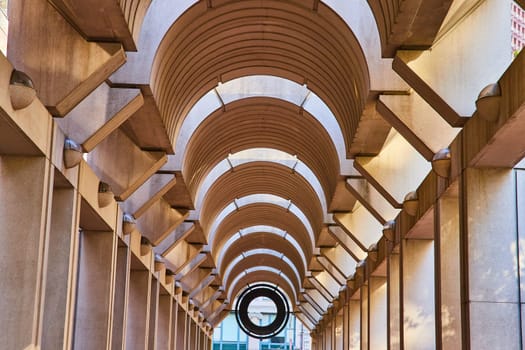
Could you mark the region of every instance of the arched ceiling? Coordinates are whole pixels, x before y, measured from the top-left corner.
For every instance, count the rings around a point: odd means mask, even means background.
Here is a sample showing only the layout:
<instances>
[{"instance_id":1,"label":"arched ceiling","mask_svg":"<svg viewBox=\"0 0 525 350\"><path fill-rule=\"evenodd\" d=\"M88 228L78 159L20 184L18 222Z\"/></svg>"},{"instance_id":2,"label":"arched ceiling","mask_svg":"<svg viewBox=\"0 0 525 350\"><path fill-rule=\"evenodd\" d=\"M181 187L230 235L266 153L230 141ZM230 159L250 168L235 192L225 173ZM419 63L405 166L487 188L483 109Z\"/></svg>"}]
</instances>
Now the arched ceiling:
<instances>
[{"instance_id":1,"label":"arched ceiling","mask_svg":"<svg viewBox=\"0 0 525 350\"><path fill-rule=\"evenodd\" d=\"M248 269L243 273L237 276L231 283L231 287L227 294L227 298L233 301L236 296L249 284L264 282L277 285L288 297L292 308L297 304L299 297L299 293L294 288L291 280L277 269L269 266L260 265Z\"/></svg>"},{"instance_id":2,"label":"arched ceiling","mask_svg":"<svg viewBox=\"0 0 525 350\"><path fill-rule=\"evenodd\" d=\"M392 60L383 58L405 43L428 42L432 36L419 32L407 39L388 32L400 27L395 23L406 12L408 17L414 16L414 1L407 0L406 9L394 0L310 0L235 0L179 1L159 0L152 3L144 18L136 52L127 52L128 60L109 80L116 85L139 87L153 102L147 112L155 113L163 123L163 150L173 150L157 173L158 177L145 192L165 200L157 208L162 215L146 216L148 201L134 213L144 214L143 222L160 230L157 252L172 260L168 265L185 279L185 286L198 286L213 281L223 285L204 286L202 295L214 296L213 301L203 299L206 317L218 321L221 309L233 307L224 299L232 302L247 283L265 282L277 285L286 293L294 307L306 303L305 311L314 310L308 319L318 320L330 305L319 286L311 282L315 273L334 270L333 262L320 254L338 243L364 248L362 236L352 234L352 228L365 232L376 227L360 219L369 217L355 199L374 201L376 193L362 177L363 168L354 169L354 156L376 155L384 145L391 126L376 115L375 104L381 91L397 94L407 93L408 87L392 70ZM164 175L175 175L175 181L161 180ZM151 137L143 145L155 145ZM430 11L432 6L425 5L423 11ZM349 220L345 215L355 210ZM171 147L164 146L168 139Z\"/></svg>"},{"instance_id":3,"label":"arched ceiling","mask_svg":"<svg viewBox=\"0 0 525 350\"><path fill-rule=\"evenodd\" d=\"M213 253L218 247L222 247L231 235L247 227L259 225L263 225L272 226L287 232L299 242L308 262L311 258L313 253L314 244L313 240L301 219L285 208L269 203L256 203L249 205L231 213L218 225L215 236L209 242Z\"/></svg>"},{"instance_id":4,"label":"arched ceiling","mask_svg":"<svg viewBox=\"0 0 525 350\"><path fill-rule=\"evenodd\" d=\"M323 212L326 212L328 207L327 200L328 198L317 177L304 163L295 156L275 149L261 148L252 148L229 155L214 166L208 173L201 183L194 202L198 208L202 208L202 204L212 186L214 186L215 182L225 174L229 172L233 172L240 166L246 167L253 163L263 163L269 166L279 166L287 168L290 172L300 177L313 189L322 208Z\"/></svg>"},{"instance_id":5,"label":"arched ceiling","mask_svg":"<svg viewBox=\"0 0 525 350\"><path fill-rule=\"evenodd\" d=\"M368 94L369 80L367 64L362 50L356 38L343 20L332 11L313 12L310 6L302 1L279 1L275 0L255 1L242 1L214 1L214 10L209 12L207 2L197 3L180 16L165 35L155 57L151 77L152 89L169 134L173 138L177 133L185 116L196 101L219 82L226 81L246 75L262 74L279 76L305 84L326 102L336 117L343 132L348 150L352 136L355 132Z\"/></svg>"},{"instance_id":6,"label":"arched ceiling","mask_svg":"<svg viewBox=\"0 0 525 350\"><path fill-rule=\"evenodd\" d=\"M271 248L287 256L294 264L299 272L302 273L304 279L304 273L307 269L301 253L293 243L282 236L267 232L254 232L250 234L243 233L243 235L230 244L224 247L222 256L217 261L218 272L223 275L226 268L233 260L236 257L252 249L266 249Z\"/></svg>"},{"instance_id":7,"label":"arched ceiling","mask_svg":"<svg viewBox=\"0 0 525 350\"><path fill-rule=\"evenodd\" d=\"M369 94L370 79L364 51L347 23L328 6L318 2L316 11L303 1L249 1L213 1L213 11L209 10L207 2L198 2L179 15L160 43L153 62L150 80L152 91L176 153L171 164L174 169L180 171L195 210L190 216L199 223L227 294L233 297L243 288L237 282L248 270L251 281L259 279L278 284L282 278L286 279L294 297L299 295L315 257L317 244L330 244L324 224L332 222L328 209L351 208L345 198L344 175L353 174L351 161L346 159ZM269 232L256 232L243 236L243 229L264 226L286 233L282 236ZM280 273L267 274L272 268ZM259 253L246 256L255 250Z\"/></svg>"},{"instance_id":8,"label":"arched ceiling","mask_svg":"<svg viewBox=\"0 0 525 350\"><path fill-rule=\"evenodd\" d=\"M237 259L236 263L226 267L224 278L225 285L231 285L235 278L240 275L246 270L254 266L262 266L275 268L277 270L291 281L295 290L300 290L302 284L301 280L305 277L299 274L294 265L290 264L289 259L283 258L281 253L268 249L259 249L261 250L248 251L242 255Z\"/></svg>"},{"instance_id":9,"label":"arched ceiling","mask_svg":"<svg viewBox=\"0 0 525 350\"><path fill-rule=\"evenodd\" d=\"M271 98L247 98L229 104L211 114L197 129L190 140L186 150L183 172L191 194L194 198L199 185L210 170L221 160L229 154L252 148L270 148L277 149L296 156L308 166L316 175L322 185L328 202L334 193L339 173L339 163L337 154L329 136L319 122L308 113L300 110L294 104Z\"/></svg>"},{"instance_id":10,"label":"arched ceiling","mask_svg":"<svg viewBox=\"0 0 525 350\"><path fill-rule=\"evenodd\" d=\"M300 176L291 172L290 169L278 164L265 162L257 162L255 163L250 163L237 167L234 172L227 173L220 177L214 184L208 193L210 200L206 200L201 212L201 224L205 230L209 227L212 221L223 208L233 200L254 194L266 193L287 199L299 207L309 220L315 232L320 230L324 218L321 206L315 192L304 179Z\"/></svg>"}]
</instances>

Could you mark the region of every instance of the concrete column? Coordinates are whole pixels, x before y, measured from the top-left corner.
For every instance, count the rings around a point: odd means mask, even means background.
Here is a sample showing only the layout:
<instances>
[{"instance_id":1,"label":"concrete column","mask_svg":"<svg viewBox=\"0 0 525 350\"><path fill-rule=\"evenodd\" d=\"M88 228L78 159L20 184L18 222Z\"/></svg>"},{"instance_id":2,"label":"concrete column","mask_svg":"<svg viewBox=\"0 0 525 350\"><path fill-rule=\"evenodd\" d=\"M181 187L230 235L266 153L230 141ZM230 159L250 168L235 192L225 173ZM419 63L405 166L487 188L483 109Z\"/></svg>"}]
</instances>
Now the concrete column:
<instances>
[{"instance_id":1,"label":"concrete column","mask_svg":"<svg viewBox=\"0 0 525 350\"><path fill-rule=\"evenodd\" d=\"M476 169L468 168L462 174L460 188L461 208L462 262L468 261L463 267L464 280L462 298L464 322L462 329L465 336L463 342L467 348L481 350L498 348L511 350L521 348L520 301L520 278L518 266L519 261L517 252L518 240L516 205L516 177L514 171L507 169Z\"/></svg>"},{"instance_id":2,"label":"concrete column","mask_svg":"<svg viewBox=\"0 0 525 350\"><path fill-rule=\"evenodd\" d=\"M148 341L148 347L147 345L148 350L152 350L156 349L156 338L155 340L157 325L158 303L159 293L159 289L160 285L158 279L152 276L151 281L150 295L149 306Z\"/></svg>"},{"instance_id":3,"label":"concrete column","mask_svg":"<svg viewBox=\"0 0 525 350\"><path fill-rule=\"evenodd\" d=\"M131 258L131 254L127 245L123 241L119 239L116 255L115 276L115 289L113 307L112 345L111 346L112 349L123 349L125 335L124 333L126 321L127 306L129 282L129 276L128 272L130 267Z\"/></svg>"},{"instance_id":4,"label":"concrete column","mask_svg":"<svg viewBox=\"0 0 525 350\"><path fill-rule=\"evenodd\" d=\"M112 266L114 247L116 243L116 237L113 232L91 231L81 231L79 242L80 249L79 253L77 291L75 317L75 327L73 345L74 349L106 349L110 340L111 329L110 316L112 308L112 295L111 291L112 277Z\"/></svg>"},{"instance_id":5,"label":"concrete column","mask_svg":"<svg viewBox=\"0 0 525 350\"><path fill-rule=\"evenodd\" d=\"M334 350L344 350L343 342L344 334L344 324L343 320L344 308L342 308L338 313L335 319L335 327L334 333L335 337L334 346Z\"/></svg>"},{"instance_id":6,"label":"concrete column","mask_svg":"<svg viewBox=\"0 0 525 350\"><path fill-rule=\"evenodd\" d=\"M387 291L386 278L384 277L370 276L369 281L369 327L369 348L375 350L387 350Z\"/></svg>"},{"instance_id":7,"label":"concrete column","mask_svg":"<svg viewBox=\"0 0 525 350\"><path fill-rule=\"evenodd\" d=\"M52 182L49 161L42 157L18 157L0 156L0 197L2 201L0 208L0 220L2 243L0 247L0 278L1 282L0 287L0 308L2 315L0 319L0 348L11 349L23 349L39 343L39 322L44 241L47 229L46 224L48 219L49 191Z\"/></svg>"},{"instance_id":8,"label":"concrete column","mask_svg":"<svg viewBox=\"0 0 525 350\"><path fill-rule=\"evenodd\" d=\"M360 299L353 299L348 302L349 322L349 350L360 350L361 334L361 315Z\"/></svg>"},{"instance_id":9,"label":"concrete column","mask_svg":"<svg viewBox=\"0 0 525 350\"><path fill-rule=\"evenodd\" d=\"M422 350L435 348L435 320L434 273L434 243L430 240L403 239L401 244L402 266L403 299L402 302L403 307L404 349L415 349Z\"/></svg>"},{"instance_id":10,"label":"concrete column","mask_svg":"<svg viewBox=\"0 0 525 350\"><path fill-rule=\"evenodd\" d=\"M186 349L189 350L195 349L195 325L192 318L188 315L187 320L187 336Z\"/></svg>"},{"instance_id":11,"label":"concrete column","mask_svg":"<svg viewBox=\"0 0 525 350\"><path fill-rule=\"evenodd\" d=\"M76 292L76 273L78 245L78 213L80 199L77 192L72 188L55 188L53 190L53 199L51 211L51 226L46 244L46 266L45 297L42 330L41 349L70 349L71 345L74 309L74 296Z\"/></svg>"},{"instance_id":12,"label":"concrete column","mask_svg":"<svg viewBox=\"0 0 525 350\"><path fill-rule=\"evenodd\" d=\"M343 323L342 326L342 337L343 335L342 343L343 349L347 350L350 346L350 327L349 310L349 306L347 302L343 307L342 310Z\"/></svg>"},{"instance_id":13,"label":"concrete column","mask_svg":"<svg viewBox=\"0 0 525 350\"><path fill-rule=\"evenodd\" d=\"M174 301L173 299L162 286L160 287L161 291L159 296L158 309L158 321L156 335L156 349L169 349L169 342L170 320L172 316L172 304Z\"/></svg>"},{"instance_id":14,"label":"concrete column","mask_svg":"<svg viewBox=\"0 0 525 350\"><path fill-rule=\"evenodd\" d=\"M401 288L400 280L401 276L400 271L400 254L392 252L387 258L387 289L388 297L387 295L388 311L388 338L389 350L402 350L402 326L401 319L402 321L401 312Z\"/></svg>"},{"instance_id":15,"label":"concrete column","mask_svg":"<svg viewBox=\"0 0 525 350\"><path fill-rule=\"evenodd\" d=\"M182 307L179 307L178 310L177 325L177 329L176 344L175 349L179 350L180 349L186 350L186 344L187 337L186 333L187 325L187 320L186 320L188 316L187 314Z\"/></svg>"},{"instance_id":16,"label":"concrete column","mask_svg":"<svg viewBox=\"0 0 525 350\"><path fill-rule=\"evenodd\" d=\"M360 302L361 300L360 307L360 340L361 350L369 350L369 345L368 341L369 337L369 322L368 305L369 301L368 294L368 285L364 284L360 289Z\"/></svg>"},{"instance_id":17,"label":"concrete column","mask_svg":"<svg viewBox=\"0 0 525 350\"><path fill-rule=\"evenodd\" d=\"M178 328L179 306L177 300L173 300L171 312L170 329L169 350L173 350L177 349Z\"/></svg>"},{"instance_id":18,"label":"concrete column","mask_svg":"<svg viewBox=\"0 0 525 350\"><path fill-rule=\"evenodd\" d=\"M437 348L448 349L462 349L461 304L460 240L459 229L459 204L458 197L444 194L439 200L435 211L436 215L435 222L437 223L435 240L436 278L436 296Z\"/></svg>"},{"instance_id":19,"label":"concrete column","mask_svg":"<svg viewBox=\"0 0 525 350\"><path fill-rule=\"evenodd\" d=\"M130 276L129 294L128 301L128 310L126 324L126 349L142 350L146 348L148 335L148 318L149 292L151 281L151 275L148 271L139 267L141 263L137 261L135 257L132 257Z\"/></svg>"},{"instance_id":20,"label":"concrete column","mask_svg":"<svg viewBox=\"0 0 525 350\"><path fill-rule=\"evenodd\" d=\"M332 350L332 330L333 324L331 321L324 329L323 334L324 332L324 350Z\"/></svg>"},{"instance_id":21,"label":"concrete column","mask_svg":"<svg viewBox=\"0 0 525 350\"><path fill-rule=\"evenodd\" d=\"M519 257L516 261L517 265L516 270L518 273L518 278L520 289L521 321L522 347L525 342L525 309L524 305L525 297L525 286L523 280L525 273L525 230L525 169L520 169L516 170L517 198L517 213L519 238L518 249Z\"/></svg>"}]
</instances>

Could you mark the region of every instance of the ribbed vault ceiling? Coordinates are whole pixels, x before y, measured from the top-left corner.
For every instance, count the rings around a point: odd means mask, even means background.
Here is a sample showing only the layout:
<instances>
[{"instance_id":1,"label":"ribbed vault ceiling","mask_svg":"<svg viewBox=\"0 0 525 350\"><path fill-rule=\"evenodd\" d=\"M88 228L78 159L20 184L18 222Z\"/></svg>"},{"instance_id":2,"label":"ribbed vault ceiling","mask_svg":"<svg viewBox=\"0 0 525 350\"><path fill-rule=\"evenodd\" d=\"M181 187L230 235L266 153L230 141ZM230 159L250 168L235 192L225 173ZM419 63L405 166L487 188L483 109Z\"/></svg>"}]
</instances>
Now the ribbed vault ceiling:
<instances>
[{"instance_id":1,"label":"ribbed vault ceiling","mask_svg":"<svg viewBox=\"0 0 525 350\"><path fill-rule=\"evenodd\" d=\"M224 245L224 244L231 235L246 227L260 225L264 225L273 226L287 232L295 238L299 242L308 262L311 258L313 253L313 242L303 222L291 212L277 205L268 203L256 203L244 207L240 210L232 212L219 224L214 240L209 242L213 250Z\"/></svg>"},{"instance_id":2,"label":"ribbed vault ceiling","mask_svg":"<svg viewBox=\"0 0 525 350\"><path fill-rule=\"evenodd\" d=\"M202 209L201 216L201 224L205 230L209 228L211 222L224 207L235 199L247 196L253 194L265 193L275 195L290 200L300 208L311 221L311 224L315 231L320 230L323 218L322 210L317 196L306 180L299 175L291 172L289 168L275 163L261 162L245 164L235 168L235 171L226 173L219 178L208 192L208 196L213 200L206 200Z\"/></svg>"},{"instance_id":3,"label":"ribbed vault ceiling","mask_svg":"<svg viewBox=\"0 0 525 350\"><path fill-rule=\"evenodd\" d=\"M191 193L194 198L200 182L215 165L229 154L252 148L270 148L277 149L296 156L306 164L316 175L322 185L329 202L334 192L339 173L339 160L334 146L328 134L319 122L308 113L304 111L300 112L297 106L284 101L270 98L249 98L227 104L224 109L217 110L208 117L196 130L187 147L184 164L183 173Z\"/></svg>"},{"instance_id":4,"label":"ribbed vault ceiling","mask_svg":"<svg viewBox=\"0 0 525 350\"><path fill-rule=\"evenodd\" d=\"M192 201L190 217L202 233L223 288L205 292L217 299L204 304L204 315L215 320L222 309L230 307L238 293L250 283L266 282L278 285L289 298L294 309L302 302L310 302L301 297L305 288L312 288L310 271L320 268L315 256L319 254L318 246L336 242L327 236L328 225L334 224L327 208L349 210L352 195L345 191L345 176L352 174L351 161L346 159L357 131L366 104L370 97L370 79L367 61L361 43L344 20L328 6L319 1L243 0L198 1L179 15L165 34L156 52L151 71L150 86L168 135L176 152L172 167L182 178L165 198L173 198L182 193ZM308 318L315 319L323 312L316 301L306 309L317 310ZM281 90L272 91L268 84L277 84Z\"/></svg>"},{"instance_id":5,"label":"ribbed vault ceiling","mask_svg":"<svg viewBox=\"0 0 525 350\"><path fill-rule=\"evenodd\" d=\"M295 265L299 272L303 272L308 268L303 263L301 255L296 249L296 247L284 238L277 235L266 232L257 232L250 235L238 238L231 246L227 247L221 260L219 261L218 270L221 275L223 275L227 266L238 256L251 249L262 249L270 247L288 257Z\"/></svg>"},{"instance_id":6,"label":"ribbed vault ceiling","mask_svg":"<svg viewBox=\"0 0 525 350\"><path fill-rule=\"evenodd\" d=\"M165 36L157 52L151 76L152 88L169 133L172 138L177 134L185 115L196 101L219 82L247 75L260 74L274 75L307 84L309 88L324 100L334 113L342 129L347 149L356 130L368 94L369 82L367 66L364 55L356 38L340 17L332 11L313 12L309 4L302 1L281 1L273 0L249 1L213 1L213 11L209 11L206 1L197 3L176 21Z\"/></svg>"}]
</instances>

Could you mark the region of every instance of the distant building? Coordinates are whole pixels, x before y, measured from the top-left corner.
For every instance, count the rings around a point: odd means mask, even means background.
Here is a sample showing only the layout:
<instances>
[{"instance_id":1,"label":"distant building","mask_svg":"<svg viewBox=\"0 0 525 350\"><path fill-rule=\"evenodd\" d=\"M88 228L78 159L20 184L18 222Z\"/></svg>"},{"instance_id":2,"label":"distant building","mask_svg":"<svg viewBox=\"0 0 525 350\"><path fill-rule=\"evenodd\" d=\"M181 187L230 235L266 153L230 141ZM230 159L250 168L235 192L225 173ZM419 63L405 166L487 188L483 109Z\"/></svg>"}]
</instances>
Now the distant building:
<instances>
[{"instance_id":1,"label":"distant building","mask_svg":"<svg viewBox=\"0 0 525 350\"><path fill-rule=\"evenodd\" d=\"M525 10L520 7L516 2L512 2L511 7L512 14L511 19L511 31L512 33L511 37L512 43L511 41L512 52L515 54L521 50L525 44Z\"/></svg>"}]
</instances>

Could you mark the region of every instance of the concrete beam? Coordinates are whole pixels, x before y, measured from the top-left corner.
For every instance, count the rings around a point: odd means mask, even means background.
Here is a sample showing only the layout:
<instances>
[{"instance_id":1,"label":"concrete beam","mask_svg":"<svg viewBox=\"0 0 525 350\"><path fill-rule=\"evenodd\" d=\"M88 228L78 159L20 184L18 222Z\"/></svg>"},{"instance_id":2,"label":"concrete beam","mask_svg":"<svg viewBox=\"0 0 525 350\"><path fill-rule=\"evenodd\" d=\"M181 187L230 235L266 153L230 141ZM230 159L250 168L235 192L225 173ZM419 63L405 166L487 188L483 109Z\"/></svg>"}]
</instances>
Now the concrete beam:
<instances>
[{"instance_id":1,"label":"concrete beam","mask_svg":"<svg viewBox=\"0 0 525 350\"><path fill-rule=\"evenodd\" d=\"M10 23L11 28L26 28L22 30L10 30L7 57L16 67L31 76L41 99L53 116L63 117L95 89L125 62L126 56L121 45L116 43L105 43L87 42L62 16L47 0L36 0L29 6L24 6L23 2L14 1L9 3ZM29 18L40 18L28 26L25 21Z\"/></svg>"},{"instance_id":2,"label":"concrete beam","mask_svg":"<svg viewBox=\"0 0 525 350\"><path fill-rule=\"evenodd\" d=\"M102 83L69 112L65 118L55 120L65 134L77 143L81 144L84 152L91 152L96 146L100 142L121 125L129 118L143 105L144 101L140 89L112 88L106 83Z\"/></svg>"}]
</instances>

